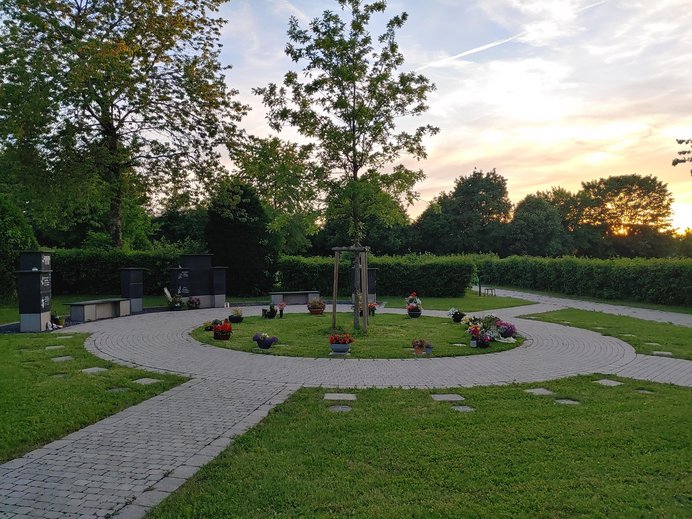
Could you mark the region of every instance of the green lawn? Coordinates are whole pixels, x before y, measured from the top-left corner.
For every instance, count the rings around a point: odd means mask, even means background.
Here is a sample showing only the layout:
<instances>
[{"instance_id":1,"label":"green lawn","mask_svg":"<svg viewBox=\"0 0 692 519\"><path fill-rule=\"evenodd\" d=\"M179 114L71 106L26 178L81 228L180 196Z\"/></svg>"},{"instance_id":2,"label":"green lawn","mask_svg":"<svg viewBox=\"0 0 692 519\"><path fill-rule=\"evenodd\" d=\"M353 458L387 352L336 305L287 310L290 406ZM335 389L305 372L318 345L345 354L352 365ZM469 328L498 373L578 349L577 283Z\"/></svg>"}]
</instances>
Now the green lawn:
<instances>
[{"instance_id":1,"label":"green lawn","mask_svg":"<svg viewBox=\"0 0 692 519\"><path fill-rule=\"evenodd\" d=\"M370 318L368 334L354 333L355 341L352 346L350 358L414 358L411 342L414 338L422 338L433 343L433 357L470 355L503 351L517 346L520 342L513 344L493 342L488 349L470 348L465 326L454 323L449 319L423 316L413 320L406 315L380 314ZM328 357L330 352L328 339L331 332L331 314L326 313L320 316L306 314L287 314L282 318L270 320L259 317L246 317L241 324L233 325L233 333L230 341L214 340L212 332L205 332L202 327L194 330L191 335L200 342L237 350L274 355L308 357ZM268 350L260 350L252 340L253 334L263 332L279 338L279 343ZM351 314L339 313L337 323L338 328L353 333Z\"/></svg>"},{"instance_id":2,"label":"green lawn","mask_svg":"<svg viewBox=\"0 0 692 519\"><path fill-rule=\"evenodd\" d=\"M534 304L533 302L521 299L508 297L490 296L480 296L475 292L469 289L465 293L464 297L427 297L422 299L424 309L433 310L442 310L446 311L453 307L455 307L465 313L483 311L502 308L506 308ZM378 301L386 302L388 308L405 308L404 295L399 296L384 296L378 297Z\"/></svg>"},{"instance_id":3,"label":"green lawn","mask_svg":"<svg viewBox=\"0 0 692 519\"><path fill-rule=\"evenodd\" d=\"M87 334L74 334L69 338L61 339L59 334L0 334L0 463L14 458L162 392L184 381L182 377L150 373L116 365L100 359L87 352L83 345ZM142 377L159 378L161 383L144 386L131 382ZM105 367L108 371L93 375L84 374L79 370L91 367ZM75 360L56 364L50 358L71 355ZM113 388L127 388L127 392L108 392ZM45 350L47 346L62 345L63 349Z\"/></svg>"},{"instance_id":4,"label":"green lawn","mask_svg":"<svg viewBox=\"0 0 692 519\"><path fill-rule=\"evenodd\" d=\"M599 376L570 378L540 384L469 388L435 391L461 393L475 412L461 414L452 410L450 402L434 402L425 390L375 389L353 391L359 396L350 413L331 413L327 408L334 403L322 400L326 389L302 389L275 410L258 426L241 437L150 514L149 518L298 517L428 518L433 517L692 517L692 389L621 379L623 386L606 387L592 383ZM529 387L545 387L555 392L555 396L533 396L522 391ZM567 397L582 402L579 406L556 405L555 397ZM638 394L639 387L651 390L654 394Z\"/></svg>"},{"instance_id":5,"label":"green lawn","mask_svg":"<svg viewBox=\"0 0 692 519\"><path fill-rule=\"evenodd\" d=\"M617 337L633 346L637 353L650 354L654 351L670 351L675 358L692 360L692 328L665 323L649 321L625 316L620 316L590 311L571 309L566 309L546 313L534 314L527 316L538 320L588 329L607 335Z\"/></svg>"}]
</instances>

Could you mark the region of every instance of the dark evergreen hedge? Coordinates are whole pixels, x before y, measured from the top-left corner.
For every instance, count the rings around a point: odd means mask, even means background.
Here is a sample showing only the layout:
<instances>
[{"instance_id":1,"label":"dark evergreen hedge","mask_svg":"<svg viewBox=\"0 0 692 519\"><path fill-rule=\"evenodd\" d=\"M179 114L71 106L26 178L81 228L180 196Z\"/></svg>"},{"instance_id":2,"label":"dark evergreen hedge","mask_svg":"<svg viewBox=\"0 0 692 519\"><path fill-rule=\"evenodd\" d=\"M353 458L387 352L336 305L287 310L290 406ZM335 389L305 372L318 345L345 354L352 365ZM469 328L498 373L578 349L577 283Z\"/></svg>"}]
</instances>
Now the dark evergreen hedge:
<instances>
[{"instance_id":1,"label":"dark evergreen hedge","mask_svg":"<svg viewBox=\"0 0 692 519\"><path fill-rule=\"evenodd\" d=\"M52 277L54 294L120 294L120 268L129 267L144 267L144 293L150 295L162 295L164 286L169 284L169 268L177 267L180 254L176 251L126 252L115 250L108 251L94 250L65 249L52 252Z\"/></svg>"},{"instance_id":2,"label":"dark evergreen hedge","mask_svg":"<svg viewBox=\"0 0 692 519\"><path fill-rule=\"evenodd\" d=\"M469 258L458 256L407 255L405 256L385 256L369 258L369 267L378 269L377 293L381 295L407 295L414 290L422 297L460 296L464 294L464 289L469 285L474 269L473 261ZM278 261L279 283L283 290L307 290L318 289L323 296L331 295L333 288L333 258L284 256ZM343 257L340 263L340 274L339 278L340 296L349 294L351 261Z\"/></svg>"},{"instance_id":3,"label":"dark evergreen hedge","mask_svg":"<svg viewBox=\"0 0 692 519\"><path fill-rule=\"evenodd\" d=\"M483 282L488 283L607 299L618 299L663 304L692 306L692 259L588 259L571 257L559 258L547 258L516 256L501 259L489 256L475 258L479 274Z\"/></svg>"}]
</instances>

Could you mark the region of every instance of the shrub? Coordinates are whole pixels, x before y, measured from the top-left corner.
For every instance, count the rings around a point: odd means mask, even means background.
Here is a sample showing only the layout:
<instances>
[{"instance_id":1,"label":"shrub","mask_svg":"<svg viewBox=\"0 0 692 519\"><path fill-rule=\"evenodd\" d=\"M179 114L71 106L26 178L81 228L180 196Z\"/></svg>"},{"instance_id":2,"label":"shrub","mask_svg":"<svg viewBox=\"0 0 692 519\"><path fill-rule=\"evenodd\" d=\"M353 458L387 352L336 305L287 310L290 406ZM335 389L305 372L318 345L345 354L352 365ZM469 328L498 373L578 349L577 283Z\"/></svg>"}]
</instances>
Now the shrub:
<instances>
[{"instance_id":1,"label":"shrub","mask_svg":"<svg viewBox=\"0 0 692 519\"><path fill-rule=\"evenodd\" d=\"M14 297L16 290L15 270L17 269L19 253L24 250L35 250L39 247L32 230L21 211L4 196L0 194L0 297Z\"/></svg>"}]
</instances>

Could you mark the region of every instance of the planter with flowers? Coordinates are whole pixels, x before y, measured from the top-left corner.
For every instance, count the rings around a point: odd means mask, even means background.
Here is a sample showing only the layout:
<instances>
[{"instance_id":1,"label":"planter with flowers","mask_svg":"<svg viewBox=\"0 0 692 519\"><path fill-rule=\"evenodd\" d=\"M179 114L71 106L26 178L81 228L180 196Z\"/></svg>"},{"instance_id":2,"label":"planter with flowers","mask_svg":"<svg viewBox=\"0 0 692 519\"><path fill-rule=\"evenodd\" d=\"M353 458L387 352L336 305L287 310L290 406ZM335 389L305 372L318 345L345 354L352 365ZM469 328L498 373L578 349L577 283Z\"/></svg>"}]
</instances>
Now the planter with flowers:
<instances>
[{"instance_id":1,"label":"planter with flowers","mask_svg":"<svg viewBox=\"0 0 692 519\"><path fill-rule=\"evenodd\" d=\"M417 318L421 316L422 312L422 301L418 297L416 292L412 292L407 298L405 298L406 307L409 317L413 318Z\"/></svg>"},{"instance_id":2,"label":"planter with flowers","mask_svg":"<svg viewBox=\"0 0 692 519\"><path fill-rule=\"evenodd\" d=\"M171 298L168 303L168 308L171 310L179 310L183 309L184 305L184 302L182 296L178 294L173 294Z\"/></svg>"},{"instance_id":3,"label":"planter with flowers","mask_svg":"<svg viewBox=\"0 0 692 519\"><path fill-rule=\"evenodd\" d=\"M269 309L262 309L262 317L265 318L270 319L274 319L277 313L277 311L276 307L272 302L269 307Z\"/></svg>"},{"instance_id":4,"label":"planter with flowers","mask_svg":"<svg viewBox=\"0 0 692 519\"><path fill-rule=\"evenodd\" d=\"M230 322L226 319L221 324L217 324L213 326L213 336L215 340L229 340L232 333L232 326Z\"/></svg>"},{"instance_id":5,"label":"planter with flowers","mask_svg":"<svg viewBox=\"0 0 692 519\"><path fill-rule=\"evenodd\" d=\"M412 342L412 346L415 354L417 355L428 354L432 354L433 347L431 343L423 339L413 339Z\"/></svg>"},{"instance_id":6,"label":"planter with flowers","mask_svg":"<svg viewBox=\"0 0 692 519\"><path fill-rule=\"evenodd\" d=\"M282 301L278 303L279 317L282 318L283 318L283 316L284 310L287 305L287 303L283 301Z\"/></svg>"},{"instance_id":7,"label":"planter with flowers","mask_svg":"<svg viewBox=\"0 0 692 519\"><path fill-rule=\"evenodd\" d=\"M465 316L465 314L456 308L455 309L454 307L449 310L447 315L456 323L461 323L462 320Z\"/></svg>"},{"instance_id":8,"label":"planter with flowers","mask_svg":"<svg viewBox=\"0 0 692 519\"><path fill-rule=\"evenodd\" d=\"M369 315L372 316L374 316L378 307L379 307L379 304L375 302L372 302L368 304Z\"/></svg>"},{"instance_id":9,"label":"planter with flowers","mask_svg":"<svg viewBox=\"0 0 692 519\"><path fill-rule=\"evenodd\" d=\"M325 302L321 298L317 298L312 300L308 303L307 307L310 313L314 315L319 315L323 314L326 306Z\"/></svg>"},{"instance_id":10,"label":"planter with flowers","mask_svg":"<svg viewBox=\"0 0 692 519\"><path fill-rule=\"evenodd\" d=\"M260 332L262 333L256 333L253 337L253 341L255 341L260 349L268 349L274 344L278 342L278 338L274 336L270 336L266 333Z\"/></svg>"},{"instance_id":11,"label":"planter with flowers","mask_svg":"<svg viewBox=\"0 0 692 519\"><path fill-rule=\"evenodd\" d=\"M234 324L241 323L243 320L243 314L242 309L236 307L236 308L231 309L231 313L228 317L228 320L232 323L236 323Z\"/></svg>"},{"instance_id":12,"label":"planter with flowers","mask_svg":"<svg viewBox=\"0 0 692 519\"><path fill-rule=\"evenodd\" d=\"M329 339L331 352L334 354L346 355L349 351L354 338L350 334L346 333L341 334L334 334L330 335Z\"/></svg>"},{"instance_id":13,"label":"planter with flowers","mask_svg":"<svg viewBox=\"0 0 692 519\"><path fill-rule=\"evenodd\" d=\"M201 305L201 300L197 297L189 297L186 304L188 309L194 310L195 309L199 309Z\"/></svg>"}]
</instances>

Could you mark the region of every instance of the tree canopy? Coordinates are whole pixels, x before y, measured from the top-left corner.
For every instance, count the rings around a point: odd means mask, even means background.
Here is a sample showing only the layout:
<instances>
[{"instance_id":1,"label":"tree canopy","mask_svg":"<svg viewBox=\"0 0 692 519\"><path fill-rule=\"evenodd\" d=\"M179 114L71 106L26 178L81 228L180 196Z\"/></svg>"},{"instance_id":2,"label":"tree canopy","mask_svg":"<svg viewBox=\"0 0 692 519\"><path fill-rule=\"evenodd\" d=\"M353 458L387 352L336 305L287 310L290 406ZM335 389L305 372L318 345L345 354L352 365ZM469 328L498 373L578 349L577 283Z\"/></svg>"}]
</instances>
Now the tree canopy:
<instances>
[{"instance_id":1,"label":"tree canopy","mask_svg":"<svg viewBox=\"0 0 692 519\"><path fill-rule=\"evenodd\" d=\"M403 153L418 159L426 158L423 137L438 133L438 128L424 124L410 132L397 130L397 120L405 116L420 117L427 109L426 98L435 89L425 76L412 72L397 72L405 62L396 40L396 31L404 25L408 17L405 12L393 17L386 23L386 30L374 41L368 30L372 15L386 11L386 1L364 3L360 0L337 0L341 10L348 13L343 17L332 11L326 10L322 16L311 21L308 29L302 28L295 17L290 18L286 54L296 63L305 62L302 74L290 71L285 74L282 86L272 84L255 90L268 108L268 120L271 127L278 131L285 125L291 125L314 143L317 160L329 173L337 176L335 182L349 194L351 214L349 236L358 242L364 236L363 215L372 209L363 208L358 181L363 174L378 175L383 189L398 198L404 196L410 203L415 197L414 184L424 178L422 170L412 170L397 162ZM383 169L391 165L392 169L386 176Z\"/></svg>"}]
</instances>

